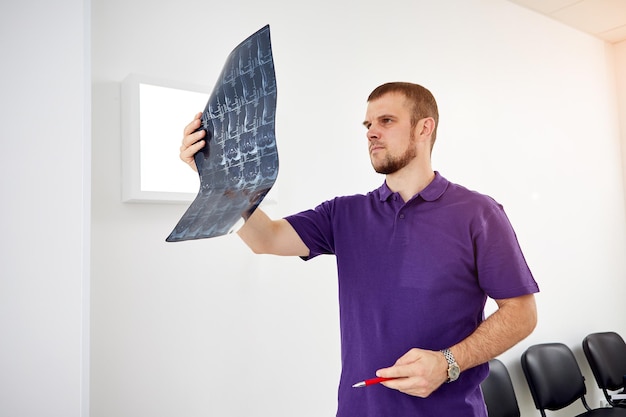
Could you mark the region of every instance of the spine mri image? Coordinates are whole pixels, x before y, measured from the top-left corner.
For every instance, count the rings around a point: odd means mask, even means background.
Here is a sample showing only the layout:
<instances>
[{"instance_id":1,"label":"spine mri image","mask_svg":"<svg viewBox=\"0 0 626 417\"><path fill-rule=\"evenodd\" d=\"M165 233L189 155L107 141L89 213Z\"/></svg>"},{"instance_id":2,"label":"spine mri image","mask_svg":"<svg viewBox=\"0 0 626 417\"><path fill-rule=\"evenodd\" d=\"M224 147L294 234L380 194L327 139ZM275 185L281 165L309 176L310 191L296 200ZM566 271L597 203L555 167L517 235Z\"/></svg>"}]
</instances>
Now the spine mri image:
<instances>
[{"instance_id":1,"label":"spine mri image","mask_svg":"<svg viewBox=\"0 0 626 417\"><path fill-rule=\"evenodd\" d=\"M275 133L275 119L277 92L269 26L264 27L243 41L230 53L202 114L201 129L206 131L204 148L194 156L200 179L200 189L196 197L166 240L170 242L215 237L231 233L242 218L247 218L256 209L275 182L278 172L278 156Z\"/></svg>"}]
</instances>

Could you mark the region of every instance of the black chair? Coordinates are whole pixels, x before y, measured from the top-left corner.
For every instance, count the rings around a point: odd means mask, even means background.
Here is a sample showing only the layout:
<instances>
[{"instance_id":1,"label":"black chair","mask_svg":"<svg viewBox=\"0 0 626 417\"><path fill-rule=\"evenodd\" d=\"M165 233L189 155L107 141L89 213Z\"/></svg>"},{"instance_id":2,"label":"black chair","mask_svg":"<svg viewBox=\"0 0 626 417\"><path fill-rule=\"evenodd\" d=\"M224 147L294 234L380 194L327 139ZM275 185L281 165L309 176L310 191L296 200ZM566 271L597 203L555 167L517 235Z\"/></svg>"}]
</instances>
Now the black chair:
<instances>
[{"instance_id":1,"label":"black chair","mask_svg":"<svg viewBox=\"0 0 626 417\"><path fill-rule=\"evenodd\" d=\"M602 390L608 402L613 406L626 407L626 400L612 400L610 391L617 391L624 388L624 380L626 377L626 344L621 336L614 332L591 333L583 340L582 347L599 388Z\"/></svg>"},{"instance_id":2,"label":"black chair","mask_svg":"<svg viewBox=\"0 0 626 417\"><path fill-rule=\"evenodd\" d=\"M509 373L505 365L499 359L491 359L489 363L490 372L488 376L481 384L481 386L488 412L489 417L520 417L520 411L515 393Z\"/></svg>"},{"instance_id":3,"label":"black chair","mask_svg":"<svg viewBox=\"0 0 626 417\"><path fill-rule=\"evenodd\" d=\"M586 392L585 381L574 355L570 348L561 343L548 343L530 346L522 355L521 364L535 405L543 417L547 415L545 410L553 411L562 409L580 400L587 411L576 417L611 417L626 416L626 409L620 408L603 408L591 409L587 403L585 396Z\"/></svg>"}]
</instances>

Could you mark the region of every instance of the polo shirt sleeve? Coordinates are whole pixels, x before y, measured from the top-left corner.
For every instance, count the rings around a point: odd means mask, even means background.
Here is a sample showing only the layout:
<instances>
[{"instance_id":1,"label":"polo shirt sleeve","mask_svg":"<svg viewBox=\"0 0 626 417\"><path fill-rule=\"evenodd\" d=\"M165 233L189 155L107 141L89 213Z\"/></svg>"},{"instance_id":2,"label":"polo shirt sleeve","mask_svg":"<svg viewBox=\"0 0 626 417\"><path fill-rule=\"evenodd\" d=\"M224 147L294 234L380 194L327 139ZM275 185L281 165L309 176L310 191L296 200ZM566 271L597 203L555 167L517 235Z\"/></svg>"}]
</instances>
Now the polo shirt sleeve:
<instances>
[{"instance_id":1,"label":"polo shirt sleeve","mask_svg":"<svg viewBox=\"0 0 626 417\"><path fill-rule=\"evenodd\" d=\"M538 292L539 288L528 266L521 249L516 235L512 226L501 205L494 202L483 211L474 224L474 238L476 266L479 284L488 296L494 299L502 299L515 297Z\"/></svg>"},{"instance_id":2,"label":"polo shirt sleeve","mask_svg":"<svg viewBox=\"0 0 626 417\"><path fill-rule=\"evenodd\" d=\"M305 261L323 254L335 254L334 235L332 224L332 215L335 203L334 199L323 203L312 210L308 210L286 217L285 218L295 230L305 244L309 249L310 253L308 257L302 257Z\"/></svg>"}]
</instances>

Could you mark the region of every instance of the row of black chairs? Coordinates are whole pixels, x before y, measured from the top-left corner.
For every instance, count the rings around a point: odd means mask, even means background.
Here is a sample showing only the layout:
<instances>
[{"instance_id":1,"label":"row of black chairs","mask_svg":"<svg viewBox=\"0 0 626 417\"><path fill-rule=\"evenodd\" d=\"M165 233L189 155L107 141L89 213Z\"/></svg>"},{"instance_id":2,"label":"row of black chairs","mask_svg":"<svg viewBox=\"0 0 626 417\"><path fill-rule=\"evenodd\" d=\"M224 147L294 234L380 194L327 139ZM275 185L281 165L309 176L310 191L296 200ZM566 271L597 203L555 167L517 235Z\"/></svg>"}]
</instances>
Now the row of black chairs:
<instances>
[{"instance_id":1,"label":"row of black chairs","mask_svg":"<svg viewBox=\"0 0 626 417\"><path fill-rule=\"evenodd\" d=\"M554 411L563 409L580 400L587 411L576 417L626 417L626 400L615 400L611 393L620 390L626 392L625 382L626 374L626 344L621 336L613 331L589 334L582 342L583 350L598 386L603 392L611 408L591 408L586 401L586 389L584 377L571 349L563 343L547 343L530 346L522 355L521 360L522 368L535 405L542 417L546 417L546 410ZM515 392L506 366L498 358L489 361L490 373L481 385L488 411L489 417L520 417L520 412Z\"/></svg>"}]
</instances>

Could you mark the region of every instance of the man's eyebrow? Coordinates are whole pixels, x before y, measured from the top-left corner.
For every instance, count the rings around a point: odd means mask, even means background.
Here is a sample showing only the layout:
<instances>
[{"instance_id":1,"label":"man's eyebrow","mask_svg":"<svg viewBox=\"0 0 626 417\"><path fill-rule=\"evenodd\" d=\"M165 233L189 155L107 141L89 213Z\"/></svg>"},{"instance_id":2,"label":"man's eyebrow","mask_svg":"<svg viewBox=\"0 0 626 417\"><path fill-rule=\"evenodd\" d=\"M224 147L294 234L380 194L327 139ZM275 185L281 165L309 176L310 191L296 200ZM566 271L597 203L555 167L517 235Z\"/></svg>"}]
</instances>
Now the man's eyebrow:
<instances>
[{"instance_id":1,"label":"man's eyebrow","mask_svg":"<svg viewBox=\"0 0 626 417\"><path fill-rule=\"evenodd\" d=\"M387 119L395 119L395 116L391 114L384 114L373 118L378 120ZM362 124L366 127L372 123L369 120L365 120Z\"/></svg>"}]
</instances>

